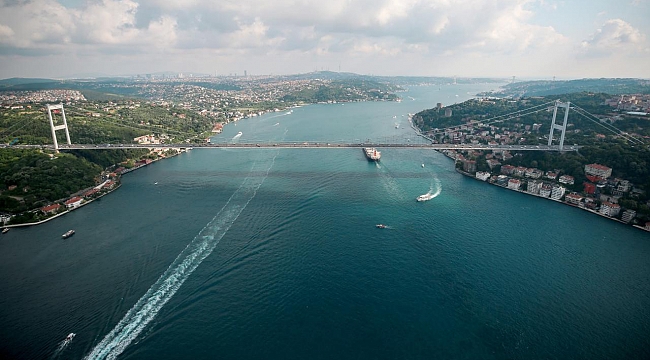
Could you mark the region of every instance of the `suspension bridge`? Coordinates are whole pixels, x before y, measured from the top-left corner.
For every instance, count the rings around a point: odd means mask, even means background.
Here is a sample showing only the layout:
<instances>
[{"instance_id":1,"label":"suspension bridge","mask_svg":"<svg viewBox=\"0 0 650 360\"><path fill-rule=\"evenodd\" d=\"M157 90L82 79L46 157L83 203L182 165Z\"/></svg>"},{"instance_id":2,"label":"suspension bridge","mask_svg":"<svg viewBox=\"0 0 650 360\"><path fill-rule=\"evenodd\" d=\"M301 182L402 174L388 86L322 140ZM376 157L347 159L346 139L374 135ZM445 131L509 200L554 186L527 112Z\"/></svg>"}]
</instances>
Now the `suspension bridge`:
<instances>
[{"instance_id":1,"label":"suspension bridge","mask_svg":"<svg viewBox=\"0 0 650 360\"><path fill-rule=\"evenodd\" d=\"M346 141L285 141L281 142L269 141L242 141L224 140L220 142L196 142L143 144L131 143L75 144L71 140L64 104L47 105L48 118L52 137L52 144L37 145L21 144L0 144L0 148L15 148L53 150L93 150L155 148L160 149L215 148L362 148L368 147L381 148L400 148L446 150L541 151L577 151L581 146L577 144L565 145L565 138L570 110L598 125L633 144L643 144L643 141L605 122L574 104L555 100L506 114L480 120L471 120L463 124L433 130L423 133L411 124L415 132L408 137L396 136L373 139ZM546 144L527 145L521 144L445 143L438 140L450 134L461 132L469 132L475 129L487 127L510 120L552 109L551 125ZM63 131L65 135L65 143L59 144L56 131ZM61 123L55 125L53 114L61 114ZM558 111L564 110L563 116L558 120ZM140 130L145 128L131 127Z\"/></svg>"}]
</instances>

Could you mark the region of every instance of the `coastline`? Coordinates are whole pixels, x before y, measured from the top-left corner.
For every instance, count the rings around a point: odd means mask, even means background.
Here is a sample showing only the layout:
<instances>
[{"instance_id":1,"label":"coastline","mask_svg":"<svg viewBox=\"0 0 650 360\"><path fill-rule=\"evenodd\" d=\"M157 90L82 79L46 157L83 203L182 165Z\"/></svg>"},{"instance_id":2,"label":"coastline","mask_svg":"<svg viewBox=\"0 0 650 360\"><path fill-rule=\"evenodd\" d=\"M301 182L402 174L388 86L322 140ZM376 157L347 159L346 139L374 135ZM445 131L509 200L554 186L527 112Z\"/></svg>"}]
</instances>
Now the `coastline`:
<instances>
[{"instance_id":1,"label":"coastline","mask_svg":"<svg viewBox=\"0 0 650 360\"><path fill-rule=\"evenodd\" d=\"M590 213L595 214L604 218L618 222L624 225L634 227L638 229L646 232L650 232L643 227L625 222L619 219L614 218L601 213L597 211L577 206L566 202L561 200L551 199L550 197L546 197L536 194L529 193L525 191L512 189L506 187L498 184L487 181L480 180L473 175L462 170L455 168L456 172L473 179L478 181L484 183L508 190L539 198L544 199L572 207L578 209L586 211Z\"/></svg>"},{"instance_id":2,"label":"coastline","mask_svg":"<svg viewBox=\"0 0 650 360\"><path fill-rule=\"evenodd\" d=\"M0 228L15 228L39 225L55 219L59 217L67 214L93 202L100 199L105 196L115 191L122 186L121 181L119 181L115 187L107 191L96 197L83 202L83 203L76 207L71 209L67 209L60 213L37 222L25 223L18 224L4 225L0 226ZM119 178L120 177L126 174L155 163L155 162L180 155L180 154L184 152L179 152L173 155L155 159L148 164L143 164L139 166L127 169L119 174ZM83 189L70 196L76 196L81 193L88 189ZM38 209L33 209L32 211L38 211Z\"/></svg>"}]
</instances>

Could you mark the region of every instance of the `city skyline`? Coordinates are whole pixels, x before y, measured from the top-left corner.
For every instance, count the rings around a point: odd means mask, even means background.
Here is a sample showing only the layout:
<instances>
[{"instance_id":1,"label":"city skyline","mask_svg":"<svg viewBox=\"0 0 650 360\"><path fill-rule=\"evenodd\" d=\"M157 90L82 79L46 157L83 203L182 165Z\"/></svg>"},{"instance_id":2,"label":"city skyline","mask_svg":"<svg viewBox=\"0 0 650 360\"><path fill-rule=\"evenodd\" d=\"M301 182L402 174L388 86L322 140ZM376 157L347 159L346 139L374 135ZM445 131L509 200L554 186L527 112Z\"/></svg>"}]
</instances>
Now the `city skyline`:
<instances>
[{"instance_id":1,"label":"city skyline","mask_svg":"<svg viewBox=\"0 0 650 360\"><path fill-rule=\"evenodd\" d=\"M411 0L303 2L287 0L264 2L249 0L214 3L203 0L194 0L181 4L155 0L110 0L92 1L70 0L36 0L20 2L0 1L0 78L19 77L45 77L114 76L166 72L193 72L213 75L244 74L286 74L326 70L378 75L545 78L628 77L650 78L650 44L647 37L650 27L643 17L650 12L650 0L571 2L540 0L477 1L469 0L456 2Z\"/></svg>"}]
</instances>

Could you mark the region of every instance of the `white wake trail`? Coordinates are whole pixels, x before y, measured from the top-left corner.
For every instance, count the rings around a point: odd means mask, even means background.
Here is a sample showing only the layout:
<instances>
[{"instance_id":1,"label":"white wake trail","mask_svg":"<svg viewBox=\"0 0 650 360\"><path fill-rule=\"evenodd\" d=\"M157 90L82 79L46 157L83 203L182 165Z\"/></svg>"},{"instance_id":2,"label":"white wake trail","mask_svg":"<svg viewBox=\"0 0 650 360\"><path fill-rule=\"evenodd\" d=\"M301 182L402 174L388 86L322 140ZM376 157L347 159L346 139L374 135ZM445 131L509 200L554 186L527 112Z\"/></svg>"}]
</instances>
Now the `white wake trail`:
<instances>
[{"instance_id":1,"label":"white wake trail","mask_svg":"<svg viewBox=\"0 0 650 360\"><path fill-rule=\"evenodd\" d=\"M277 150L274 155L260 162L256 162L247 177L233 194L224 206L179 255L161 276L125 315L120 321L92 350L84 359L114 359L121 354L155 317L166 303L171 299L185 281L206 257L210 255L216 246L255 195L257 191L268 176L278 154Z\"/></svg>"}]
</instances>

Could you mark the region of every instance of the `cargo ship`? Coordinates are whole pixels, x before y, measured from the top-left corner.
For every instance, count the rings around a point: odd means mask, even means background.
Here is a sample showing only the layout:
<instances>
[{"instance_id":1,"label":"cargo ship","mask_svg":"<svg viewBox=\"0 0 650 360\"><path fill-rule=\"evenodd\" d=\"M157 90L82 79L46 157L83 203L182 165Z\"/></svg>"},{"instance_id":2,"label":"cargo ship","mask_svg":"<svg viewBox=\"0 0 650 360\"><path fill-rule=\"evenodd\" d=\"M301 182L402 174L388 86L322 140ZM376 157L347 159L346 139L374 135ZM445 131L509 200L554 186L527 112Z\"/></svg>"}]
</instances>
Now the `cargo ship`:
<instances>
[{"instance_id":1,"label":"cargo ship","mask_svg":"<svg viewBox=\"0 0 650 360\"><path fill-rule=\"evenodd\" d=\"M381 153L375 148L363 148L364 153L368 160L371 161L379 161L381 156Z\"/></svg>"}]
</instances>

